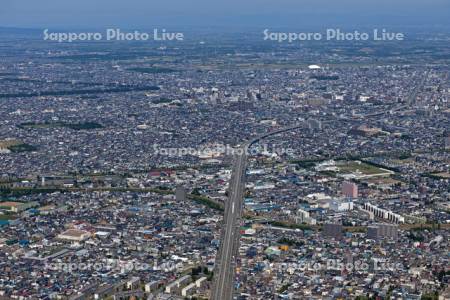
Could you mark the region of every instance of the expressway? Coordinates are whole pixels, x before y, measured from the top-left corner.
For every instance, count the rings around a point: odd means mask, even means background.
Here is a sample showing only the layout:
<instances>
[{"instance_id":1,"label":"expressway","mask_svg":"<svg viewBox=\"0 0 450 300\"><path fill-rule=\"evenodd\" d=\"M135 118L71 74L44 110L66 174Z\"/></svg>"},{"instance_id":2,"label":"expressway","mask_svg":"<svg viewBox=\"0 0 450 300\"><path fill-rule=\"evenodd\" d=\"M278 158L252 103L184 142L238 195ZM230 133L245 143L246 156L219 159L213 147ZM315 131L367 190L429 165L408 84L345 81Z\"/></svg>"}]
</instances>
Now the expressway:
<instances>
[{"instance_id":1,"label":"expressway","mask_svg":"<svg viewBox=\"0 0 450 300\"><path fill-rule=\"evenodd\" d=\"M235 255L237 251L239 236L238 232L239 220L242 212L245 180L244 179L246 166L247 152L247 147L245 144L234 157L234 166L229 189L229 200L226 204L224 220L224 228L222 234L216 269L217 274L215 278L215 282L212 291L212 295L211 299L232 299L234 288L234 267Z\"/></svg>"},{"instance_id":2,"label":"expressway","mask_svg":"<svg viewBox=\"0 0 450 300\"><path fill-rule=\"evenodd\" d=\"M216 300L228 300L233 298L234 286L234 280L235 256L238 250L239 240L239 222L243 209L243 203L245 184L245 176L247 156L248 150L250 146L267 137L305 126L303 125L296 125L275 131L263 134L246 143L236 150L234 158L233 170L231 178L231 182L229 188L229 199L226 204L224 218L224 226L222 234L220 247L217 258L215 279L211 294L211 299Z\"/></svg>"},{"instance_id":3,"label":"expressway","mask_svg":"<svg viewBox=\"0 0 450 300\"><path fill-rule=\"evenodd\" d=\"M248 150L252 145L270 136L305 127L305 124L298 124L287 127L260 135L240 146L236 152L240 152L234 156L233 170L229 188L229 199L226 204L224 218L224 226L221 237L221 242L220 247L216 261L216 265L214 282L211 293L211 300L228 300L233 299L234 288L235 262L235 256L238 250L240 234L238 228L241 215L243 210L245 182L245 175ZM361 119L367 119L389 114L393 114L406 108L409 105L400 105L389 110L379 112L362 116ZM421 84L413 90L408 100L408 104L413 104L417 97L418 92L426 80L422 80ZM332 121L326 121L321 124L330 123Z\"/></svg>"}]
</instances>

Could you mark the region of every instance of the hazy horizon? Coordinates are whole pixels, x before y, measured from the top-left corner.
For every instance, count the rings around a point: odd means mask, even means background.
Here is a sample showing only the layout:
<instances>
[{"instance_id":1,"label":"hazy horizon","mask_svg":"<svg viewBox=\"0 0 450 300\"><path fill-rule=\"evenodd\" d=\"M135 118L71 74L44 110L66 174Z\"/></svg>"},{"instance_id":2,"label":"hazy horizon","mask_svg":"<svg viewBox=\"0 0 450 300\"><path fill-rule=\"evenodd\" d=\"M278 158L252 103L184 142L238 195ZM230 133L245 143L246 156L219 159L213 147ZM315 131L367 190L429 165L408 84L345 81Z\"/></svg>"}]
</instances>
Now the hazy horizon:
<instances>
[{"instance_id":1,"label":"hazy horizon","mask_svg":"<svg viewBox=\"0 0 450 300\"><path fill-rule=\"evenodd\" d=\"M446 27L450 25L450 2L445 0L431 0L426 2L418 0L407 1L399 0L394 4L387 0L371 1L344 0L337 3L331 0L308 0L304 1L282 0L276 2L267 0L253 0L239 1L235 0L221 1L194 0L190 1L180 0L158 0L150 2L143 0L130 0L125 3L102 0L93 1L81 0L70 3L52 0L45 0L37 2L29 0L4 0L0 14L0 27L33 28L53 27L61 28L127 27L132 28L139 28L151 26L228 27L232 28L273 27L296 27L350 26L357 27L366 26L427 27Z\"/></svg>"}]
</instances>

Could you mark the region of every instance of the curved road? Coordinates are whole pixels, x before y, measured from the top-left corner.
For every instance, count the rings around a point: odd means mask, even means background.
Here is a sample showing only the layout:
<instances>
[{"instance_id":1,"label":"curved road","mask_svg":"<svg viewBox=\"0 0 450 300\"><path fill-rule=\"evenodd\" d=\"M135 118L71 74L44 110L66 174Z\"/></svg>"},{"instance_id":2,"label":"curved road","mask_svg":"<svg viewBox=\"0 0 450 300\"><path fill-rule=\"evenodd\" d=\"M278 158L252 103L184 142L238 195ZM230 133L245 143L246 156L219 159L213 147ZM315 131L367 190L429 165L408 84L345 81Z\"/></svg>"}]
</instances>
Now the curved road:
<instances>
[{"instance_id":1,"label":"curved road","mask_svg":"<svg viewBox=\"0 0 450 300\"><path fill-rule=\"evenodd\" d=\"M215 279L211 294L211 299L216 300L228 300L233 299L235 259L238 250L239 240L239 221L242 214L245 184L245 174L248 149L254 144L270 136L304 127L305 124L288 127L261 135L247 142L236 150L237 154L234 157L233 171L229 188L229 200L226 204L224 218L224 227L222 231L221 242L220 247L216 261ZM399 105L389 110L361 116L361 119L376 117L390 113L392 114L401 110L405 109L408 105ZM426 80L424 78L419 85L414 89L408 99L408 104L410 105L414 103L419 92ZM332 121L322 122L324 124Z\"/></svg>"}]
</instances>

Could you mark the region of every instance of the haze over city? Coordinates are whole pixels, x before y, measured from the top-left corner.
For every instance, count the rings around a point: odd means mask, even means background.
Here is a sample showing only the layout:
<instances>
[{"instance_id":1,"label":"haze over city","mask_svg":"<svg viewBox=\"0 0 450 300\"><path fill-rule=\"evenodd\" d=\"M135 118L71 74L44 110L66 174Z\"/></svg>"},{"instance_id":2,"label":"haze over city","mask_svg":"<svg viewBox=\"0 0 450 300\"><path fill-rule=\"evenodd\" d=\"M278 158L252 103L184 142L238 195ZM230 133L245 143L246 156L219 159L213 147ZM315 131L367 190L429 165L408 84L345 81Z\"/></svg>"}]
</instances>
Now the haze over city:
<instances>
[{"instance_id":1,"label":"haze over city","mask_svg":"<svg viewBox=\"0 0 450 300\"><path fill-rule=\"evenodd\" d=\"M309 27L333 25L346 26L362 26L375 25L437 27L448 26L450 21L450 2L445 0L434 0L424 1L420 0L374 1L344 0L340 1L322 0L287 0L275 1L271 0L221 1L197 0L188 1L184 0L163 0L148 1L144 0L118 1L101 0L95 1L82 0L78 1L63 1L45 0L41 1L21 0L3 0L0 12L0 25L12 27L30 27L85 28L119 26L136 28L140 27L160 25L167 26L213 26L237 28L267 26L305 26Z\"/></svg>"},{"instance_id":2,"label":"haze over city","mask_svg":"<svg viewBox=\"0 0 450 300\"><path fill-rule=\"evenodd\" d=\"M327 0L165 0L93 1L1 0L0 21L0 300L304 300L450 300L450 2L446 0L417 1Z\"/></svg>"}]
</instances>

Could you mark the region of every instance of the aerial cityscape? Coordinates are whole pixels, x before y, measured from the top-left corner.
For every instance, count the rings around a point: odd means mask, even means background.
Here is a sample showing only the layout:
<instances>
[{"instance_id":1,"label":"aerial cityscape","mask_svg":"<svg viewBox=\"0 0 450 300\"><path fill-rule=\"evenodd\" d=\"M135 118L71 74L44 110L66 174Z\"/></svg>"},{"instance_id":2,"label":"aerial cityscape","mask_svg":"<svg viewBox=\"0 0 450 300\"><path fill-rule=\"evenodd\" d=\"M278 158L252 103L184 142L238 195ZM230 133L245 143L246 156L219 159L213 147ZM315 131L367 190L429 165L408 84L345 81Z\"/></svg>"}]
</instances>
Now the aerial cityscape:
<instances>
[{"instance_id":1,"label":"aerial cityscape","mask_svg":"<svg viewBox=\"0 0 450 300\"><path fill-rule=\"evenodd\" d=\"M450 34L448 28L387 30L382 27L342 30L341 38L327 38L327 30L270 29L266 27L226 30L186 28L167 30L163 27L141 30L113 29L122 38L111 37L107 30L71 30L0 24L0 299L320 299L429 299L450 300Z\"/></svg>"}]
</instances>

